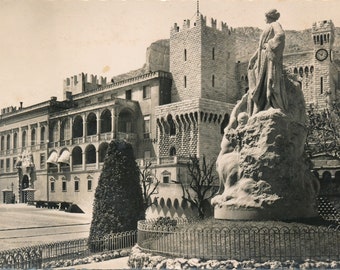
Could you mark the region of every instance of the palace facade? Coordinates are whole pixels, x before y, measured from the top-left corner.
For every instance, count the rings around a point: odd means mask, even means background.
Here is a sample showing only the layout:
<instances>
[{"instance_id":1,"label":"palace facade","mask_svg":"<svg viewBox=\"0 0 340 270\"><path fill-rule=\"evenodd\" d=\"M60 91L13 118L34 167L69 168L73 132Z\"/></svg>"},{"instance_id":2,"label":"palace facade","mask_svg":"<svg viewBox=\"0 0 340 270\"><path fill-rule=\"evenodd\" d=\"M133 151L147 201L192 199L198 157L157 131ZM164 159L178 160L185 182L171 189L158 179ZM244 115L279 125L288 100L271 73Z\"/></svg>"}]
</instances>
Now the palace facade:
<instances>
[{"instance_id":1,"label":"palace facade","mask_svg":"<svg viewBox=\"0 0 340 270\"><path fill-rule=\"evenodd\" d=\"M76 204L85 212L91 212L95 190L109 142L113 139L124 139L132 144L139 164L142 167L146 161L152 161L153 177L160 181L157 204L149 209L149 216L163 215L180 216L190 216L191 207L181 200L182 192L179 183L187 181L186 164L190 155L205 156L212 159L218 155L223 130L229 120L229 115L235 103L248 90L247 65L244 49L237 40L238 31L229 27L223 21L219 27L214 19L208 24L206 18L199 13L193 23L185 19L181 28L175 23L170 32L170 39L156 42L149 47L145 66L138 70L117 76L110 81L105 78L81 73L64 80L63 100L59 101L53 96L50 100L28 107L21 106L2 109L0 120L0 203L36 201L65 202ZM299 80L307 103L312 103L320 107L325 107L333 102L338 102L340 85L340 70L333 48L335 28L331 20L313 23L311 38L312 50L286 54L284 58L285 69ZM327 172L336 178L336 170L331 168ZM247 51L248 56L254 51Z\"/></svg>"}]
</instances>

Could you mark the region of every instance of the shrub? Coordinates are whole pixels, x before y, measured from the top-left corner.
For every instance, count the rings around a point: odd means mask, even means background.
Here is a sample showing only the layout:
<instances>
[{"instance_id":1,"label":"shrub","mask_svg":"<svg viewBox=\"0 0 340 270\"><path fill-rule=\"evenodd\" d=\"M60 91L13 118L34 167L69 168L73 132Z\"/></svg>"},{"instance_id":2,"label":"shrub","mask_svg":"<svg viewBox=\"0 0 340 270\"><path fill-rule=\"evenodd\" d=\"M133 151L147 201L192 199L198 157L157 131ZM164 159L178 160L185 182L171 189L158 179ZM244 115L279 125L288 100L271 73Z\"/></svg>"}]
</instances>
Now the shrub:
<instances>
[{"instance_id":1,"label":"shrub","mask_svg":"<svg viewBox=\"0 0 340 270\"><path fill-rule=\"evenodd\" d=\"M137 226L137 221L144 218L144 214L142 193L139 181L139 171L134 156L131 144L123 141L111 141L104 162L104 164L95 193L92 222L90 230L89 243L95 243L95 240L102 238L107 234L127 231L136 230ZM100 245L89 246L92 251L101 251ZM93 250L94 246L96 250Z\"/></svg>"}]
</instances>

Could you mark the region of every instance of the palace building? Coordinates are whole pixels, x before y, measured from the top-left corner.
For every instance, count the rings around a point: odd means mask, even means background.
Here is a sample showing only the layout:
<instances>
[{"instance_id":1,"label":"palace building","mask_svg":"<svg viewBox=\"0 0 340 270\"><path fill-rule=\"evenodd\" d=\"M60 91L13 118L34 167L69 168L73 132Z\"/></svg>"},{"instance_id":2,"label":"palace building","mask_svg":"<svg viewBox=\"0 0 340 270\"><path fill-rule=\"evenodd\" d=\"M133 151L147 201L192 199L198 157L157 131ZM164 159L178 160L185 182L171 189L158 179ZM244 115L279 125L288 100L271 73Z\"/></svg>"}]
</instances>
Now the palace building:
<instances>
[{"instance_id":1,"label":"palace building","mask_svg":"<svg viewBox=\"0 0 340 270\"><path fill-rule=\"evenodd\" d=\"M49 100L27 107L21 106L2 109L0 119L0 203L24 203L30 200L52 202L66 202L77 205L85 212L91 211L95 191L109 142L114 139L123 139L131 143L140 166L144 165L145 161L152 161L152 170L154 177L160 181L157 204L149 208L149 215L189 216L191 208L181 199L182 193L179 182L187 181L186 165L190 155L205 156L209 159L218 156L223 130L229 120L230 113L234 105L248 89L247 72L247 60L257 47L257 41L248 46L247 41L242 40L242 33L223 22L219 24L212 18L209 24L206 18L198 13L194 22L185 19L181 27L175 23L170 31L170 39L155 42L149 47L146 62L143 68L115 77L111 80L93 75L81 73L64 80L63 100L59 101L54 97ZM313 23L309 42L312 49L286 53L284 57L285 69L299 80L307 103L312 103L321 107L338 101L340 88L340 68L333 47L335 36L335 28L331 20ZM330 168L333 179L336 172Z\"/></svg>"}]
</instances>

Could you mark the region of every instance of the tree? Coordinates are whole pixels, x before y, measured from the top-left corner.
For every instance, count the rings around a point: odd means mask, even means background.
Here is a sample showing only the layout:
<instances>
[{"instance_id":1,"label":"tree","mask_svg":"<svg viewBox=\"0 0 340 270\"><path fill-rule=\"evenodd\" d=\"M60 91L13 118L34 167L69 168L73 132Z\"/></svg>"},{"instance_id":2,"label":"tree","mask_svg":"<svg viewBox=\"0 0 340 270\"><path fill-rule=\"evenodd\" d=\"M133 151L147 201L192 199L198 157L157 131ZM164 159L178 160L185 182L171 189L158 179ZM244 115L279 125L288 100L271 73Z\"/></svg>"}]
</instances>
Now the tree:
<instances>
[{"instance_id":1,"label":"tree","mask_svg":"<svg viewBox=\"0 0 340 270\"><path fill-rule=\"evenodd\" d=\"M142 189L143 203L145 212L147 208L154 204L154 203L151 198L153 195L158 194L158 189L157 189L160 182L153 174L151 169L152 163L150 162L146 162L144 166L141 168L139 168L139 172Z\"/></svg>"},{"instance_id":2,"label":"tree","mask_svg":"<svg viewBox=\"0 0 340 270\"><path fill-rule=\"evenodd\" d=\"M93 214L90 231L89 241L101 238L106 235L112 233L128 231L137 229L137 220L144 219L144 213L142 193L139 181L139 171L134 156L131 144L124 141L111 141L108 148L103 167L95 194L93 210Z\"/></svg>"},{"instance_id":3,"label":"tree","mask_svg":"<svg viewBox=\"0 0 340 270\"><path fill-rule=\"evenodd\" d=\"M323 155L328 156L335 159L340 159L340 109L339 105L335 104L329 109L319 110L311 105L307 112L307 136L305 146L306 151L311 159L319 155Z\"/></svg>"},{"instance_id":4,"label":"tree","mask_svg":"<svg viewBox=\"0 0 340 270\"><path fill-rule=\"evenodd\" d=\"M198 211L198 216L200 219L204 219L207 206L210 206L210 199L214 196L217 191L218 187L215 186L214 183L217 178L213 173L215 168L215 163L213 162L207 163L204 155L200 165L200 159L195 156L190 156L190 160L187 164L187 167L189 175L189 181L188 186L181 182L182 192L183 192L182 199L190 203L196 207Z\"/></svg>"}]
</instances>

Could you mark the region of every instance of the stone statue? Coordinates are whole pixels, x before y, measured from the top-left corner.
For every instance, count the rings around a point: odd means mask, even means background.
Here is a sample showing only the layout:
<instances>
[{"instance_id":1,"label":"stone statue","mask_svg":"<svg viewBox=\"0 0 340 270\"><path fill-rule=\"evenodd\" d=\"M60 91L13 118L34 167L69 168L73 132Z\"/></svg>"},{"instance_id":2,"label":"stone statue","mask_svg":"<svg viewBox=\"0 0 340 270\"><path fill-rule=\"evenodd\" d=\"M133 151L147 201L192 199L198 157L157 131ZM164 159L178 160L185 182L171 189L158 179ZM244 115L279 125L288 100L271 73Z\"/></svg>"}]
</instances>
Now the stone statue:
<instances>
[{"instance_id":1,"label":"stone statue","mask_svg":"<svg viewBox=\"0 0 340 270\"><path fill-rule=\"evenodd\" d=\"M258 48L254 55L250 59L248 67L249 91L248 113L252 115L258 112L272 108L286 110L287 108L287 100L284 82L282 77L283 65L283 52L285 44L285 34L281 26L277 21L280 16L276 9L272 9L265 14L268 26L261 35Z\"/></svg>"},{"instance_id":2,"label":"stone statue","mask_svg":"<svg viewBox=\"0 0 340 270\"><path fill-rule=\"evenodd\" d=\"M225 129L221 144L221 149L216 162L216 168L220 181L220 192L210 201L215 207L215 219L268 220L307 218L316 217L316 197L319 191L319 180L312 174L309 161L304 151L304 144L307 130L305 126L306 114L304 97L299 83L289 78L283 74L283 65L282 61L285 38L281 25L276 22L280 15L274 8L266 13L268 28L262 33L258 49L249 62L248 74L249 78L249 90L234 107L231 113L229 123Z\"/></svg>"}]
</instances>

